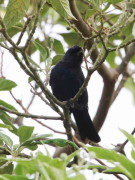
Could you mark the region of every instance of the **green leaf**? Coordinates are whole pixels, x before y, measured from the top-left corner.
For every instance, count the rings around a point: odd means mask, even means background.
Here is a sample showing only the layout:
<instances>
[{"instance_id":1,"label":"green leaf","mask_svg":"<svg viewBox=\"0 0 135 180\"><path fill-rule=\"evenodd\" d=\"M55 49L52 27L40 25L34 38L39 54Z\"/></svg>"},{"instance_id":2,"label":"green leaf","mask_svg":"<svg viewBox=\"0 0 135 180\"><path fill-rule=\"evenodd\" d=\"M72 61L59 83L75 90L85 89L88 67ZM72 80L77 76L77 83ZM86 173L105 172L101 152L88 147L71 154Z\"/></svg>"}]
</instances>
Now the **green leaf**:
<instances>
[{"instance_id":1,"label":"green leaf","mask_svg":"<svg viewBox=\"0 0 135 180\"><path fill-rule=\"evenodd\" d=\"M76 19L73 15L70 9L69 2L68 0L59 0L55 1L53 0L48 0L48 1L52 6L59 14L65 18L73 19L76 20Z\"/></svg>"},{"instance_id":2,"label":"green leaf","mask_svg":"<svg viewBox=\"0 0 135 180\"><path fill-rule=\"evenodd\" d=\"M131 155L134 160L135 160L135 148L133 148L131 152Z\"/></svg>"},{"instance_id":3,"label":"green leaf","mask_svg":"<svg viewBox=\"0 0 135 180\"><path fill-rule=\"evenodd\" d=\"M125 174L130 177L133 177L131 176L135 177L135 173L134 168L135 170L135 164L124 156L123 154L118 153L113 150L106 149L98 147L88 147L88 150L91 151L95 152L96 153L96 157L102 159L108 160L110 163L110 161L114 163L116 163L117 162L119 166L121 171L119 171L123 173L123 169L127 170L125 172ZM132 175L131 174L132 172Z\"/></svg>"},{"instance_id":4,"label":"green leaf","mask_svg":"<svg viewBox=\"0 0 135 180\"><path fill-rule=\"evenodd\" d=\"M135 55L131 58L131 61L134 65L135 63Z\"/></svg>"},{"instance_id":5,"label":"green leaf","mask_svg":"<svg viewBox=\"0 0 135 180\"><path fill-rule=\"evenodd\" d=\"M4 17L4 22L8 30L10 28L23 18L24 15L25 17L26 12L28 9L30 1L28 0L9 0L9 4L8 2L6 13Z\"/></svg>"},{"instance_id":6,"label":"green leaf","mask_svg":"<svg viewBox=\"0 0 135 180\"><path fill-rule=\"evenodd\" d=\"M20 126L18 130L18 134L19 138L21 144L22 143L29 139L32 135L34 128L35 127L27 126Z\"/></svg>"},{"instance_id":7,"label":"green leaf","mask_svg":"<svg viewBox=\"0 0 135 180\"><path fill-rule=\"evenodd\" d=\"M133 25L132 31L132 35L135 36L135 22Z\"/></svg>"},{"instance_id":8,"label":"green leaf","mask_svg":"<svg viewBox=\"0 0 135 180\"><path fill-rule=\"evenodd\" d=\"M39 50L41 57L41 62L45 61L48 57L49 56L49 52L48 48L47 48L43 46L38 42L37 41L33 41L34 46Z\"/></svg>"},{"instance_id":9,"label":"green leaf","mask_svg":"<svg viewBox=\"0 0 135 180\"><path fill-rule=\"evenodd\" d=\"M10 137L0 132L0 139L7 145L12 149L13 143L13 142Z\"/></svg>"},{"instance_id":10,"label":"green leaf","mask_svg":"<svg viewBox=\"0 0 135 180\"><path fill-rule=\"evenodd\" d=\"M134 179L135 177L133 172L132 174L133 170L129 171L124 167L120 165L115 165L117 166L111 169L105 170L104 173L113 173L111 174L115 173L113 174L117 173L120 174L124 174L126 176L130 179Z\"/></svg>"},{"instance_id":11,"label":"green leaf","mask_svg":"<svg viewBox=\"0 0 135 180\"><path fill-rule=\"evenodd\" d=\"M38 145L35 145L31 146L25 146L25 148L30 149L28 150L35 151L38 147Z\"/></svg>"},{"instance_id":12,"label":"green leaf","mask_svg":"<svg viewBox=\"0 0 135 180\"><path fill-rule=\"evenodd\" d=\"M24 176L16 175L8 175L4 174L6 175L0 175L0 180L32 180Z\"/></svg>"},{"instance_id":13,"label":"green leaf","mask_svg":"<svg viewBox=\"0 0 135 180\"><path fill-rule=\"evenodd\" d=\"M39 144L35 142L37 141L41 141L40 142L44 139L48 137L52 136L52 134L42 134L44 135L40 135L32 137L22 143L20 147L25 146L25 148L27 148L33 151L37 149L39 147L37 145ZM34 145L30 145L33 143L36 143Z\"/></svg>"},{"instance_id":14,"label":"green leaf","mask_svg":"<svg viewBox=\"0 0 135 180\"><path fill-rule=\"evenodd\" d=\"M78 8L82 16L85 15L86 12L88 8L88 5L86 4L82 1L76 1L77 8Z\"/></svg>"},{"instance_id":15,"label":"green leaf","mask_svg":"<svg viewBox=\"0 0 135 180\"><path fill-rule=\"evenodd\" d=\"M56 65L59 61L63 59L64 55L65 54L60 54L55 56L54 56L52 60L52 65Z\"/></svg>"},{"instance_id":16,"label":"green leaf","mask_svg":"<svg viewBox=\"0 0 135 180\"><path fill-rule=\"evenodd\" d=\"M131 33L129 36L127 36L117 48L118 48L126 44L131 41L134 37Z\"/></svg>"},{"instance_id":17,"label":"green leaf","mask_svg":"<svg viewBox=\"0 0 135 180\"><path fill-rule=\"evenodd\" d=\"M10 130L13 130L12 126L0 123L0 128L6 128Z\"/></svg>"},{"instance_id":18,"label":"green leaf","mask_svg":"<svg viewBox=\"0 0 135 180\"><path fill-rule=\"evenodd\" d=\"M107 0L107 2L114 4L118 3L124 0Z\"/></svg>"},{"instance_id":19,"label":"green leaf","mask_svg":"<svg viewBox=\"0 0 135 180\"><path fill-rule=\"evenodd\" d=\"M17 128L13 125L12 120L12 119L8 114L1 110L0 111L0 118L3 122L3 123L12 127L12 129L9 129L11 132L17 135Z\"/></svg>"},{"instance_id":20,"label":"green leaf","mask_svg":"<svg viewBox=\"0 0 135 180\"><path fill-rule=\"evenodd\" d=\"M114 51L115 52L110 52L107 57L107 59L106 57L107 61L109 64L111 68L116 68L116 66L117 66L115 62L116 52Z\"/></svg>"},{"instance_id":21,"label":"green leaf","mask_svg":"<svg viewBox=\"0 0 135 180\"><path fill-rule=\"evenodd\" d=\"M66 160L66 164L68 164L72 158L74 158L80 151L80 149L76 151L67 156Z\"/></svg>"},{"instance_id":22,"label":"green leaf","mask_svg":"<svg viewBox=\"0 0 135 180\"><path fill-rule=\"evenodd\" d=\"M64 50L62 43L58 40L56 39L54 39L53 47L54 51L58 54L64 54L65 53Z\"/></svg>"},{"instance_id":23,"label":"green leaf","mask_svg":"<svg viewBox=\"0 0 135 180\"><path fill-rule=\"evenodd\" d=\"M49 180L65 180L66 178L65 164L64 161L59 158L52 159L51 157L45 156L41 153L38 153L37 160L39 163L39 167L43 167L44 164L44 168L41 168L39 169L42 174L44 174L44 176L47 177L43 179L45 179L48 177Z\"/></svg>"},{"instance_id":24,"label":"green leaf","mask_svg":"<svg viewBox=\"0 0 135 180\"><path fill-rule=\"evenodd\" d=\"M28 56L27 57L31 64L33 64L35 67L40 69L40 66ZM31 78L33 80L30 76L29 78Z\"/></svg>"},{"instance_id":25,"label":"green leaf","mask_svg":"<svg viewBox=\"0 0 135 180\"><path fill-rule=\"evenodd\" d=\"M13 106L2 100L0 100L0 105L1 105L11 110L17 111L17 109Z\"/></svg>"},{"instance_id":26,"label":"green leaf","mask_svg":"<svg viewBox=\"0 0 135 180\"><path fill-rule=\"evenodd\" d=\"M0 0L0 4L3 4L4 2L4 0Z\"/></svg>"},{"instance_id":27,"label":"green leaf","mask_svg":"<svg viewBox=\"0 0 135 180\"><path fill-rule=\"evenodd\" d=\"M88 150L91 152L92 151L96 153L96 157L99 158L109 160L115 161L115 159L114 155L116 152L115 151L103 148L93 147L88 147Z\"/></svg>"},{"instance_id":28,"label":"green leaf","mask_svg":"<svg viewBox=\"0 0 135 180\"><path fill-rule=\"evenodd\" d=\"M69 46L72 46L76 44L79 46L83 46L83 41L79 34L78 34L75 32L71 32L69 33L60 33L60 34L64 39Z\"/></svg>"},{"instance_id":29,"label":"green leaf","mask_svg":"<svg viewBox=\"0 0 135 180\"><path fill-rule=\"evenodd\" d=\"M22 31L22 27L23 27L22 23L18 22L16 25L8 29L7 30L8 35L11 37L12 37L17 34L17 33ZM0 38L0 42L3 41L4 41L4 38L3 40L1 36Z\"/></svg>"},{"instance_id":30,"label":"green leaf","mask_svg":"<svg viewBox=\"0 0 135 180\"><path fill-rule=\"evenodd\" d=\"M60 139L53 139L43 140L42 142L38 141L40 142L35 142L31 143L31 145L44 144L53 144L57 146L63 147L66 146L70 146L76 149L77 151L78 147L75 143L74 143L68 140L62 139L58 138Z\"/></svg>"},{"instance_id":31,"label":"green leaf","mask_svg":"<svg viewBox=\"0 0 135 180\"><path fill-rule=\"evenodd\" d=\"M17 164L17 166L15 168L15 174L18 175L22 175L23 176L27 174L27 169L23 166L19 164Z\"/></svg>"},{"instance_id":32,"label":"green leaf","mask_svg":"<svg viewBox=\"0 0 135 180\"><path fill-rule=\"evenodd\" d=\"M9 36L12 37L17 34L17 33L22 31L23 26L22 23L18 22L18 23L7 30Z\"/></svg>"},{"instance_id":33,"label":"green leaf","mask_svg":"<svg viewBox=\"0 0 135 180\"><path fill-rule=\"evenodd\" d=\"M30 138L25 141L24 142L21 146L29 146L32 142L42 140L48 137L52 136L52 134L44 134L36 136Z\"/></svg>"},{"instance_id":34,"label":"green leaf","mask_svg":"<svg viewBox=\"0 0 135 180\"><path fill-rule=\"evenodd\" d=\"M131 143L133 146L134 148L135 146L135 137L134 139L133 135L130 134L124 130L120 129L120 130L127 138Z\"/></svg>"},{"instance_id":35,"label":"green leaf","mask_svg":"<svg viewBox=\"0 0 135 180\"><path fill-rule=\"evenodd\" d=\"M131 92L133 96L134 103L135 105L135 83L133 78L131 77L129 78L128 79L125 84L125 88L126 88Z\"/></svg>"},{"instance_id":36,"label":"green leaf","mask_svg":"<svg viewBox=\"0 0 135 180\"><path fill-rule=\"evenodd\" d=\"M52 58L50 57L48 57L45 62L45 71L47 75L49 72L50 72L52 64Z\"/></svg>"},{"instance_id":37,"label":"green leaf","mask_svg":"<svg viewBox=\"0 0 135 180\"><path fill-rule=\"evenodd\" d=\"M38 163L35 159L35 158L28 159L24 158L21 158L17 157L19 158L15 158L13 159L12 157L11 161L13 162L17 162L18 165L22 166L22 167L20 171L24 171L24 172L32 174L32 173L39 172L38 170L39 166L38 168ZM24 170L22 169L25 168Z\"/></svg>"},{"instance_id":38,"label":"green leaf","mask_svg":"<svg viewBox=\"0 0 135 180\"><path fill-rule=\"evenodd\" d=\"M96 13L95 9L88 9L86 12L85 19L87 19L91 16L95 14L93 13Z\"/></svg>"},{"instance_id":39,"label":"green leaf","mask_svg":"<svg viewBox=\"0 0 135 180\"><path fill-rule=\"evenodd\" d=\"M12 174L13 170L14 167L12 161L11 163L7 161L3 161L5 162L0 162L0 167L4 166L2 167L4 168L0 168L0 174L5 174L3 175L8 174ZM2 180L3 180L3 179L2 178Z\"/></svg>"},{"instance_id":40,"label":"green leaf","mask_svg":"<svg viewBox=\"0 0 135 180\"><path fill-rule=\"evenodd\" d=\"M0 79L0 91L9 91L13 88L17 86L18 85L14 82L13 81L1 78Z\"/></svg>"},{"instance_id":41,"label":"green leaf","mask_svg":"<svg viewBox=\"0 0 135 180\"><path fill-rule=\"evenodd\" d=\"M44 5L42 8L40 14L41 12L41 17L44 18L47 16L48 16L48 12L50 8L50 7L45 4Z\"/></svg>"}]
</instances>

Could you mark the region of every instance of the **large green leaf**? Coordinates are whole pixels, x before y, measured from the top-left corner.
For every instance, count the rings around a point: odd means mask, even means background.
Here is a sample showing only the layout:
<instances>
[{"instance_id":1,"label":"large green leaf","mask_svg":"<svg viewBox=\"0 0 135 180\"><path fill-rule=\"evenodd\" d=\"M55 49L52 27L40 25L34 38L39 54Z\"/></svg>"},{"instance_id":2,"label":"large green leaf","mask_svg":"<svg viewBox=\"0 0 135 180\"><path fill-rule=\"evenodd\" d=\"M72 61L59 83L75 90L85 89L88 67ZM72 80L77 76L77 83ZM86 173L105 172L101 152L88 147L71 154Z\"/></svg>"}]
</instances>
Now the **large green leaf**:
<instances>
[{"instance_id":1,"label":"large green leaf","mask_svg":"<svg viewBox=\"0 0 135 180\"><path fill-rule=\"evenodd\" d=\"M124 130L120 129L123 134L127 137L128 141L130 141L134 148L135 146L135 138L130 134Z\"/></svg>"},{"instance_id":2,"label":"large green leaf","mask_svg":"<svg viewBox=\"0 0 135 180\"><path fill-rule=\"evenodd\" d=\"M7 145L8 145L12 150L13 142L10 137L5 134L4 134L0 132L0 139Z\"/></svg>"},{"instance_id":3,"label":"large green leaf","mask_svg":"<svg viewBox=\"0 0 135 180\"><path fill-rule=\"evenodd\" d=\"M109 64L111 68L116 68L116 66L117 66L115 62L116 52L114 51L115 52L110 52L107 57L107 59L106 57L107 61Z\"/></svg>"},{"instance_id":4,"label":"large green leaf","mask_svg":"<svg viewBox=\"0 0 135 180\"><path fill-rule=\"evenodd\" d=\"M131 155L134 160L135 160L135 148L133 148L131 152Z\"/></svg>"},{"instance_id":5,"label":"large green leaf","mask_svg":"<svg viewBox=\"0 0 135 180\"><path fill-rule=\"evenodd\" d=\"M10 130L14 130L12 128L12 126L0 123L0 128L6 128Z\"/></svg>"},{"instance_id":6,"label":"large green leaf","mask_svg":"<svg viewBox=\"0 0 135 180\"><path fill-rule=\"evenodd\" d=\"M80 150L81 149L74 151L74 152L67 156L66 161L65 161L67 165L68 165L68 164L71 160L72 159L77 155L79 154Z\"/></svg>"},{"instance_id":7,"label":"large green leaf","mask_svg":"<svg viewBox=\"0 0 135 180\"><path fill-rule=\"evenodd\" d=\"M87 19L91 16L95 14L93 13L96 13L95 9L87 9L85 16L85 19Z\"/></svg>"},{"instance_id":8,"label":"large green leaf","mask_svg":"<svg viewBox=\"0 0 135 180\"><path fill-rule=\"evenodd\" d=\"M79 36L76 32L71 32L69 33L60 33L60 34L64 39L69 46L72 46L76 44L76 45L83 46L83 42L81 36L80 38L80 34Z\"/></svg>"},{"instance_id":9,"label":"large green leaf","mask_svg":"<svg viewBox=\"0 0 135 180\"><path fill-rule=\"evenodd\" d=\"M119 168L120 172L125 174L129 177L134 177L135 179L135 173L134 168L135 170L135 164L124 156L125 155L115 152L117 151L102 148L98 147L88 147L88 150L91 151L95 152L96 153L96 157L102 159L108 160L110 163L110 161L114 163L112 164L117 164L117 165Z\"/></svg>"},{"instance_id":10,"label":"large green leaf","mask_svg":"<svg viewBox=\"0 0 135 180\"><path fill-rule=\"evenodd\" d=\"M1 105L11 110L17 111L17 109L13 106L2 100L0 100L0 105Z\"/></svg>"},{"instance_id":11,"label":"large green leaf","mask_svg":"<svg viewBox=\"0 0 135 180\"><path fill-rule=\"evenodd\" d=\"M70 9L69 2L68 0L56 0L58 1L54 0L56 1L52 0L48 0L48 1L57 12L62 16L66 18L72 19L76 19L73 15Z\"/></svg>"},{"instance_id":12,"label":"large green leaf","mask_svg":"<svg viewBox=\"0 0 135 180\"><path fill-rule=\"evenodd\" d=\"M12 119L8 114L1 110L0 111L0 118L3 122L3 123L12 127L12 129L9 129L11 132L17 135L17 128L13 125L12 120Z\"/></svg>"},{"instance_id":13,"label":"large green leaf","mask_svg":"<svg viewBox=\"0 0 135 180\"><path fill-rule=\"evenodd\" d=\"M18 33L19 32L21 32L23 25L19 22L7 30L9 36L12 37Z\"/></svg>"},{"instance_id":14,"label":"large green leaf","mask_svg":"<svg viewBox=\"0 0 135 180\"><path fill-rule=\"evenodd\" d=\"M19 138L21 144L22 143L29 139L32 135L34 128L35 127L27 126L20 126L18 130L18 134Z\"/></svg>"},{"instance_id":15,"label":"large green leaf","mask_svg":"<svg viewBox=\"0 0 135 180\"><path fill-rule=\"evenodd\" d=\"M11 175L3 174L5 175L0 175L0 180L32 180L24 176L16 175Z\"/></svg>"},{"instance_id":16,"label":"large green leaf","mask_svg":"<svg viewBox=\"0 0 135 180\"><path fill-rule=\"evenodd\" d=\"M6 13L4 17L4 22L7 28L8 29L12 27L14 25L25 16L27 9L28 11L29 4L29 0L9 0L9 2L7 8Z\"/></svg>"},{"instance_id":17,"label":"large green leaf","mask_svg":"<svg viewBox=\"0 0 135 180\"><path fill-rule=\"evenodd\" d=\"M40 152L38 152L36 156L36 157L30 159L22 158L17 158L11 159L11 161L16 162L17 162L17 164L24 167L26 172L31 174L36 172L40 172L41 175L44 175L45 178L43 179L49 178L49 180L54 179L52 180L56 180L55 177L56 176L57 180L63 180L65 179L62 179L66 174L65 168L64 165L65 165L64 161L59 158L56 158L54 159L48 156L46 156ZM16 171L19 172L23 171L22 167L20 170L20 168ZM57 178L56 174L59 174L59 179ZM55 178L50 178L53 176ZM61 175L61 178L60 177Z\"/></svg>"},{"instance_id":18,"label":"large green leaf","mask_svg":"<svg viewBox=\"0 0 135 180\"><path fill-rule=\"evenodd\" d=\"M135 35L135 23L133 23L132 34L134 37Z\"/></svg>"},{"instance_id":19,"label":"large green leaf","mask_svg":"<svg viewBox=\"0 0 135 180\"><path fill-rule=\"evenodd\" d=\"M27 146L31 144L33 142L43 140L48 137L52 136L52 134L44 134L40 135L37 135L28 139L25 141L24 142L22 145L23 146Z\"/></svg>"},{"instance_id":20,"label":"large green leaf","mask_svg":"<svg viewBox=\"0 0 135 180\"><path fill-rule=\"evenodd\" d=\"M46 176L46 178L47 176L49 180L65 180L66 178L66 173L65 164L63 160L59 158L52 159L52 158L48 156L44 156L42 153L38 153L37 159L39 163L40 166L40 164L44 166L45 167L41 169L40 167L40 172ZM45 177L44 179L46 179Z\"/></svg>"},{"instance_id":21,"label":"large green leaf","mask_svg":"<svg viewBox=\"0 0 135 180\"><path fill-rule=\"evenodd\" d=\"M9 162L8 164L8 161L3 161L1 162L0 163L0 167L4 166L2 167L4 168L0 168L0 174L5 174L3 175L8 174L12 174L13 170L14 167L12 161L11 163ZM1 177L0 179L1 180ZM2 180L3 180L3 179L2 178Z\"/></svg>"},{"instance_id":22,"label":"large green leaf","mask_svg":"<svg viewBox=\"0 0 135 180\"><path fill-rule=\"evenodd\" d=\"M112 174L116 173L120 174L121 173L125 175L130 179L134 179L134 175L132 175L132 172L127 171L127 169L119 165L114 166L116 167L103 171L106 173L112 173Z\"/></svg>"},{"instance_id":23,"label":"large green leaf","mask_svg":"<svg viewBox=\"0 0 135 180\"><path fill-rule=\"evenodd\" d=\"M131 33L130 35L126 37L118 47L118 48L126 44L131 41L134 37Z\"/></svg>"},{"instance_id":24,"label":"large green leaf","mask_svg":"<svg viewBox=\"0 0 135 180\"><path fill-rule=\"evenodd\" d=\"M62 44L59 40L55 39L54 40L53 47L54 51L58 54L64 54L64 49Z\"/></svg>"},{"instance_id":25,"label":"large green leaf","mask_svg":"<svg viewBox=\"0 0 135 180\"><path fill-rule=\"evenodd\" d=\"M65 54L59 54L55 56L54 56L52 60L52 65L56 65L59 61L63 59L64 55Z\"/></svg>"},{"instance_id":26,"label":"large green leaf","mask_svg":"<svg viewBox=\"0 0 135 180\"><path fill-rule=\"evenodd\" d=\"M57 146L63 147L66 146L70 146L76 149L77 151L78 147L75 143L74 143L68 140L57 138L58 139L53 139L43 140L42 142L40 141L35 142L31 143L31 145L46 144L53 144Z\"/></svg>"},{"instance_id":27,"label":"large green leaf","mask_svg":"<svg viewBox=\"0 0 135 180\"><path fill-rule=\"evenodd\" d=\"M17 86L18 85L14 82L13 81L1 78L0 79L0 91L9 91L13 88Z\"/></svg>"},{"instance_id":28,"label":"large green leaf","mask_svg":"<svg viewBox=\"0 0 135 180\"><path fill-rule=\"evenodd\" d=\"M107 2L114 4L118 3L124 0L107 0Z\"/></svg>"},{"instance_id":29,"label":"large green leaf","mask_svg":"<svg viewBox=\"0 0 135 180\"><path fill-rule=\"evenodd\" d=\"M17 164L15 168L15 170L14 170L16 175L20 175L24 176L28 173L26 168L23 166L19 164Z\"/></svg>"},{"instance_id":30,"label":"large green leaf","mask_svg":"<svg viewBox=\"0 0 135 180\"><path fill-rule=\"evenodd\" d=\"M49 52L48 48L47 48L43 46L42 45L42 44L36 41L33 41L34 46L38 49L36 50L39 50L41 57L41 61L40 59L41 62L45 61L48 57L49 56Z\"/></svg>"}]
</instances>

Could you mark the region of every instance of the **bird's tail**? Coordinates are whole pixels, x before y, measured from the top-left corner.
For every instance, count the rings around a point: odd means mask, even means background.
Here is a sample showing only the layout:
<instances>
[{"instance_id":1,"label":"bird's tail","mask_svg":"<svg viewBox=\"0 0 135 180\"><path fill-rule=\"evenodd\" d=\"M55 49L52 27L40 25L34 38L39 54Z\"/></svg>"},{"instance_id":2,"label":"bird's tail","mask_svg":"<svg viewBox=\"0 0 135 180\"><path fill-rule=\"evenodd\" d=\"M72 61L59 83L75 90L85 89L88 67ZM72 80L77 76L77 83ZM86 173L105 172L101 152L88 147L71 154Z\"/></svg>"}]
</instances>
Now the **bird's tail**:
<instances>
[{"instance_id":1,"label":"bird's tail","mask_svg":"<svg viewBox=\"0 0 135 180\"><path fill-rule=\"evenodd\" d=\"M81 110L73 109L72 111L78 128L81 139L84 140L87 138L95 142L99 142L100 140L100 138L97 132L96 131L94 126L91 120L90 116L88 112L88 109Z\"/></svg>"}]
</instances>

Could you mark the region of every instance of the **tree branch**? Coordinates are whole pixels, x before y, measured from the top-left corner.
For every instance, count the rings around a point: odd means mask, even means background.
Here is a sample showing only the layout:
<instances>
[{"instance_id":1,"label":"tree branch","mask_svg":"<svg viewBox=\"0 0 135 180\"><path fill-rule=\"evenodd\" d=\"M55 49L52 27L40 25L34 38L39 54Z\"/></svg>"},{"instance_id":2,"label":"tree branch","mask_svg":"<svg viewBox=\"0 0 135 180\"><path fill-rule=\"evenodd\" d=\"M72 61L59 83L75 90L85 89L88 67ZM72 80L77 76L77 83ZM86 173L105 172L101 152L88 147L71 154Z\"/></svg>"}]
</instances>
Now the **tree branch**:
<instances>
[{"instance_id":1,"label":"tree branch","mask_svg":"<svg viewBox=\"0 0 135 180\"><path fill-rule=\"evenodd\" d=\"M31 17L27 17L27 19L22 30L17 42L16 45L19 45L26 30L28 26L31 21L35 16L29 16Z\"/></svg>"},{"instance_id":2,"label":"tree branch","mask_svg":"<svg viewBox=\"0 0 135 180\"><path fill-rule=\"evenodd\" d=\"M48 116L38 115L29 114L23 113L9 109L4 107L0 105L0 109L4 111L8 112L12 114L14 114L18 116L22 116L26 118L34 118L48 120L46 119L53 120L62 120L61 117Z\"/></svg>"},{"instance_id":3,"label":"tree branch","mask_svg":"<svg viewBox=\"0 0 135 180\"><path fill-rule=\"evenodd\" d=\"M75 24L75 25L80 32L81 32L84 37L90 38L92 36L92 32L89 26L85 22L82 18L81 15L78 10L77 7L75 0L71 0L69 1L70 7L70 8L74 16L76 17L77 21L75 20L69 21L72 23L70 24ZM111 78L112 74L108 68L107 68L103 63L98 71L100 75L104 78L108 77L107 78L109 79L110 76ZM99 54L99 53L97 48L96 48L92 51L91 55L91 58L93 62L95 62ZM87 41L87 48L88 50L91 49L92 45L95 43L93 39L91 41L91 39Z\"/></svg>"}]
</instances>

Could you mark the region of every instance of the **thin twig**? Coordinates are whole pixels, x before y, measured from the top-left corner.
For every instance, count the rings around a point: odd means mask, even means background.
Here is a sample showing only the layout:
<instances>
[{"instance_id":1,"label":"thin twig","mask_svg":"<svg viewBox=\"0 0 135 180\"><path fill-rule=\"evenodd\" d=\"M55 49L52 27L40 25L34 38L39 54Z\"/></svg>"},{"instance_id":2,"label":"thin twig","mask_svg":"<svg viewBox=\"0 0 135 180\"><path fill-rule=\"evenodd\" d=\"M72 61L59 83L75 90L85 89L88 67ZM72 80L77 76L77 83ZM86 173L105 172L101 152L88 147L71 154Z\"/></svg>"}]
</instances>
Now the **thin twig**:
<instances>
[{"instance_id":1,"label":"thin twig","mask_svg":"<svg viewBox=\"0 0 135 180\"><path fill-rule=\"evenodd\" d=\"M125 47L129 45L134 42L135 42L135 38L133 38L133 39L128 41L127 43L119 45L118 47L112 48L108 48L108 51L111 52L112 52Z\"/></svg>"},{"instance_id":2,"label":"thin twig","mask_svg":"<svg viewBox=\"0 0 135 180\"><path fill-rule=\"evenodd\" d=\"M111 104L114 102L121 90L124 86L125 83L130 76L129 73L125 72L123 75L123 76L120 82L119 83L117 88L114 92L112 97Z\"/></svg>"},{"instance_id":3,"label":"thin twig","mask_svg":"<svg viewBox=\"0 0 135 180\"><path fill-rule=\"evenodd\" d=\"M64 132L58 131L54 129L47 125L46 125L40 121L34 118L34 120L40 124L48 129L49 129L55 133L57 133L66 135L66 133Z\"/></svg>"},{"instance_id":4,"label":"thin twig","mask_svg":"<svg viewBox=\"0 0 135 180\"><path fill-rule=\"evenodd\" d=\"M116 179L123 180L124 180L122 177L117 174L113 174L116 172L112 173L110 173L114 176L118 178ZM99 159L96 158L96 161L100 163L102 165L107 167L107 165Z\"/></svg>"},{"instance_id":5,"label":"thin twig","mask_svg":"<svg viewBox=\"0 0 135 180\"><path fill-rule=\"evenodd\" d=\"M35 16L31 16L27 17L27 19L22 30L17 42L16 45L19 45L24 34L30 22Z\"/></svg>"},{"instance_id":6,"label":"thin twig","mask_svg":"<svg viewBox=\"0 0 135 180\"><path fill-rule=\"evenodd\" d=\"M0 105L0 109L4 111L8 112L12 114L14 114L18 116L21 116L27 118L34 118L48 120L46 119L53 120L61 120L61 117L48 116L38 115L31 114L29 113L30 114L24 113L23 113L9 109L4 107ZM21 106L23 109L25 108L21 105Z\"/></svg>"},{"instance_id":7,"label":"thin twig","mask_svg":"<svg viewBox=\"0 0 135 180\"><path fill-rule=\"evenodd\" d=\"M14 42L13 40L12 42L12 40L8 34L7 34L5 25L4 24L1 17L0 18L0 22L1 28L2 26L1 32L8 42L14 47L18 50L20 50L20 49Z\"/></svg>"},{"instance_id":8,"label":"thin twig","mask_svg":"<svg viewBox=\"0 0 135 180\"><path fill-rule=\"evenodd\" d=\"M127 138L122 144L120 143L116 145L115 146L114 150L125 155L124 148L129 141ZM135 128L134 128L131 133L131 135L134 135L135 133Z\"/></svg>"},{"instance_id":9,"label":"thin twig","mask_svg":"<svg viewBox=\"0 0 135 180\"><path fill-rule=\"evenodd\" d=\"M0 46L4 48L4 49L11 50L9 48L2 43L0 43Z\"/></svg>"}]
</instances>

